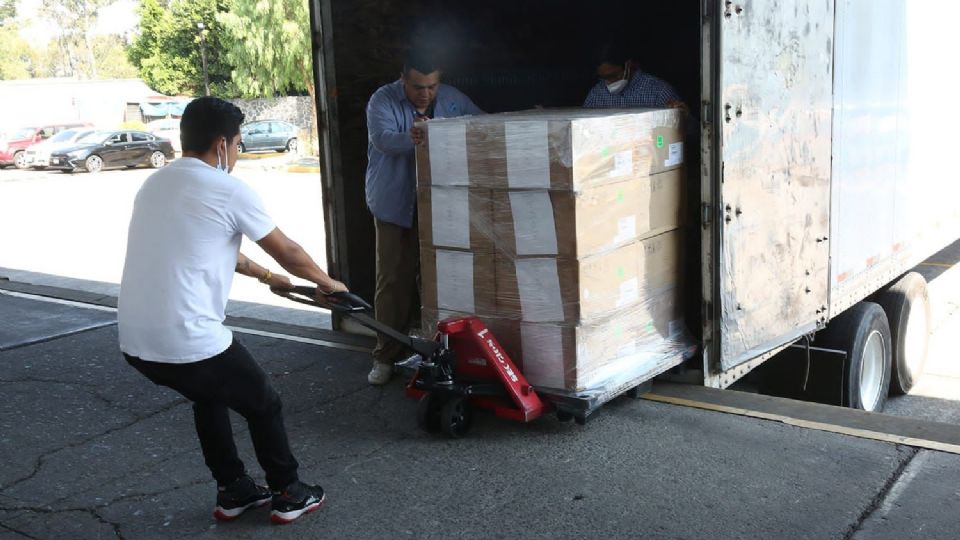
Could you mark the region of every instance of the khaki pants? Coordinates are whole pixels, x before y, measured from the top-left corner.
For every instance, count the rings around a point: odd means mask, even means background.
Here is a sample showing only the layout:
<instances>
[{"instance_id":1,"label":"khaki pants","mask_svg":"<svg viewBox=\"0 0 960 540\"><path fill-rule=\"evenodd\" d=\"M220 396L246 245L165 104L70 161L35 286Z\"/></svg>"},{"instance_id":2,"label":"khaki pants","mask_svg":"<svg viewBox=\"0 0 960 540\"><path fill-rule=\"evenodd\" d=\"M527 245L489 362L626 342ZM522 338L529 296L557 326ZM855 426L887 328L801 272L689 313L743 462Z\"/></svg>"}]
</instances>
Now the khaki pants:
<instances>
[{"instance_id":1,"label":"khaki pants","mask_svg":"<svg viewBox=\"0 0 960 540\"><path fill-rule=\"evenodd\" d=\"M406 334L412 326L419 326L420 308L419 281L419 246L418 231L416 223L409 229L379 220L375 218L376 242L376 273L375 314L376 320ZM385 363L393 363L399 360L409 352L401 344L379 335L377 345L373 353L374 360Z\"/></svg>"}]
</instances>

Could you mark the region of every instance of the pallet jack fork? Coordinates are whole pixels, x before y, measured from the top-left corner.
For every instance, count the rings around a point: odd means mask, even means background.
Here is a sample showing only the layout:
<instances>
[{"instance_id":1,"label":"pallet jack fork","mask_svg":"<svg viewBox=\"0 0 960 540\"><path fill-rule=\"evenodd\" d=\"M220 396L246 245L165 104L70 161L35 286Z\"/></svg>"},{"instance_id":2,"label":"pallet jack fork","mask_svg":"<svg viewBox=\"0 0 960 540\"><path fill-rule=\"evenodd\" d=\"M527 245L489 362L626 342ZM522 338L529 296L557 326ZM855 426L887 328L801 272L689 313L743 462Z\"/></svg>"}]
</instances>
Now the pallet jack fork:
<instances>
[{"instance_id":1,"label":"pallet jack fork","mask_svg":"<svg viewBox=\"0 0 960 540\"><path fill-rule=\"evenodd\" d=\"M538 395L503 349L491 331L476 317L450 318L439 323L435 339L429 340L403 334L377 321L369 315L373 308L361 298L351 293L336 293L318 296L314 287L296 287L290 290L270 289L276 294L297 302L331 310L351 317L363 326L400 343L416 354L415 374L407 386L407 395L418 399L417 420L419 427L430 432L442 431L452 437L460 437L470 429L474 408L490 410L497 416L520 422L531 422L551 409Z\"/></svg>"}]
</instances>

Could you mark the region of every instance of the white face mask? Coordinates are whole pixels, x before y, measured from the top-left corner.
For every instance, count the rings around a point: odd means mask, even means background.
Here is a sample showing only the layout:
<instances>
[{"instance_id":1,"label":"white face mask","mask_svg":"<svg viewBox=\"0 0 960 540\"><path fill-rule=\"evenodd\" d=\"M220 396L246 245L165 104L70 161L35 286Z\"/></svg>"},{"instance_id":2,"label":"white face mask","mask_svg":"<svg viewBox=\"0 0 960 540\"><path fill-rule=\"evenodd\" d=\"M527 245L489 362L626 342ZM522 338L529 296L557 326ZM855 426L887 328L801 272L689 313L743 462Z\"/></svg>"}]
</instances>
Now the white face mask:
<instances>
[{"instance_id":1,"label":"white face mask","mask_svg":"<svg viewBox=\"0 0 960 540\"><path fill-rule=\"evenodd\" d=\"M608 83L606 86L608 90L611 94L618 94L627 86L629 77L629 70L625 69L623 78L622 79L612 83Z\"/></svg>"},{"instance_id":2,"label":"white face mask","mask_svg":"<svg viewBox=\"0 0 960 540\"><path fill-rule=\"evenodd\" d=\"M229 166L227 161L228 157L226 149L226 139L223 139L224 142L223 147L223 152L224 156L221 162L221 155L220 146L218 146L217 151L217 156L218 160L216 168L222 172L229 173L228 167Z\"/></svg>"},{"instance_id":3,"label":"white face mask","mask_svg":"<svg viewBox=\"0 0 960 540\"><path fill-rule=\"evenodd\" d=\"M627 84L627 80L619 80L613 83L608 83L607 86L608 91L612 94L617 94L621 92L625 88Z\"/></svg>"}]
</instances>

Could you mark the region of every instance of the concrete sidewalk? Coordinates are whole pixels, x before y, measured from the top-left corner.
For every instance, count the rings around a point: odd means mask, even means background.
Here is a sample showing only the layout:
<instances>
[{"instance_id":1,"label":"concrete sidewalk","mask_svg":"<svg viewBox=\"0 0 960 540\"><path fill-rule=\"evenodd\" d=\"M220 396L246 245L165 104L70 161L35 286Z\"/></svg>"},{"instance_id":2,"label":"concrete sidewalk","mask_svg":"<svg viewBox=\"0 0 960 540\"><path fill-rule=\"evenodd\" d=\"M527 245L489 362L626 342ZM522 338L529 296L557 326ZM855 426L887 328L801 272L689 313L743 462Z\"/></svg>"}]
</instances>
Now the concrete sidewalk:
<instances>
[{"instance_id":1,"label":"concrete sidewalk","mask_svg":"<svg viewBox=\"0 0 960 540\"><path fill-rule=\"evenodd\" d=\"M582 427L547 417L525 426L481 415L467 438L453 441L420 432L414 423L415 402L404 397L401 380L380 389L366 385L367 354L271 337L237 334L264 366L284 398L288 429L304 480L322 483L329 496L327 507L287 527L269 526L267 511L254 511L231 524L217 524L211 516L215 486L203 464L193 428L190 405L171 391L154 386L125 364L117 351L115 325L100 326L104 311L19 299L16 303L21 317L61 321L44 339L31 340L27 329L18 335L19 343L0 351L0 387L5 405L0 410L0 538L600 538L630 538L955 538L960 522L960 456L789 426L785 424L646 401L616 399ZM236 422L236 437L251 474L261 479L244 425ZM0 292L0 319L5 319L10 296Z\"/></svg>"}]
</instances>

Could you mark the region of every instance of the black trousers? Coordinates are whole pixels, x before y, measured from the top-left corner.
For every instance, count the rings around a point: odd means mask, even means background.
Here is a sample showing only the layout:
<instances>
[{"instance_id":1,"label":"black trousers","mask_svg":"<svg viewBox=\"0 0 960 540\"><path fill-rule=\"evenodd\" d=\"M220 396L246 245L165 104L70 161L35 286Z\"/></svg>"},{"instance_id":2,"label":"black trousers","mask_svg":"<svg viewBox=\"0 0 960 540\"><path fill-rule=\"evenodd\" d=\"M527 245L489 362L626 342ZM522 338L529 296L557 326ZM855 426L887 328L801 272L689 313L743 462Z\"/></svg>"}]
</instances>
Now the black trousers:
<instances>
[{"instance_id":1,"label":"black trousers","mask_svg":"<svg viewBox=\"0 0 960 540\"><path fill-rule=\"evenodd\" d=\"M193 402L194 420L205 461L218 485L225 485L245 474L245 468L237 453L228 410L234 410L246 419L258 461L265 472L268 485L272 490L279 491L298 479L297 472L298 464L291 451L283 420L281 399L269 382L265 373L244 346L234 340L230 347L223 353L205 360L183 364L176 364L147 361L124 354L127 362L156 384L171 388Z\"/></svg>"}]
</instances>

